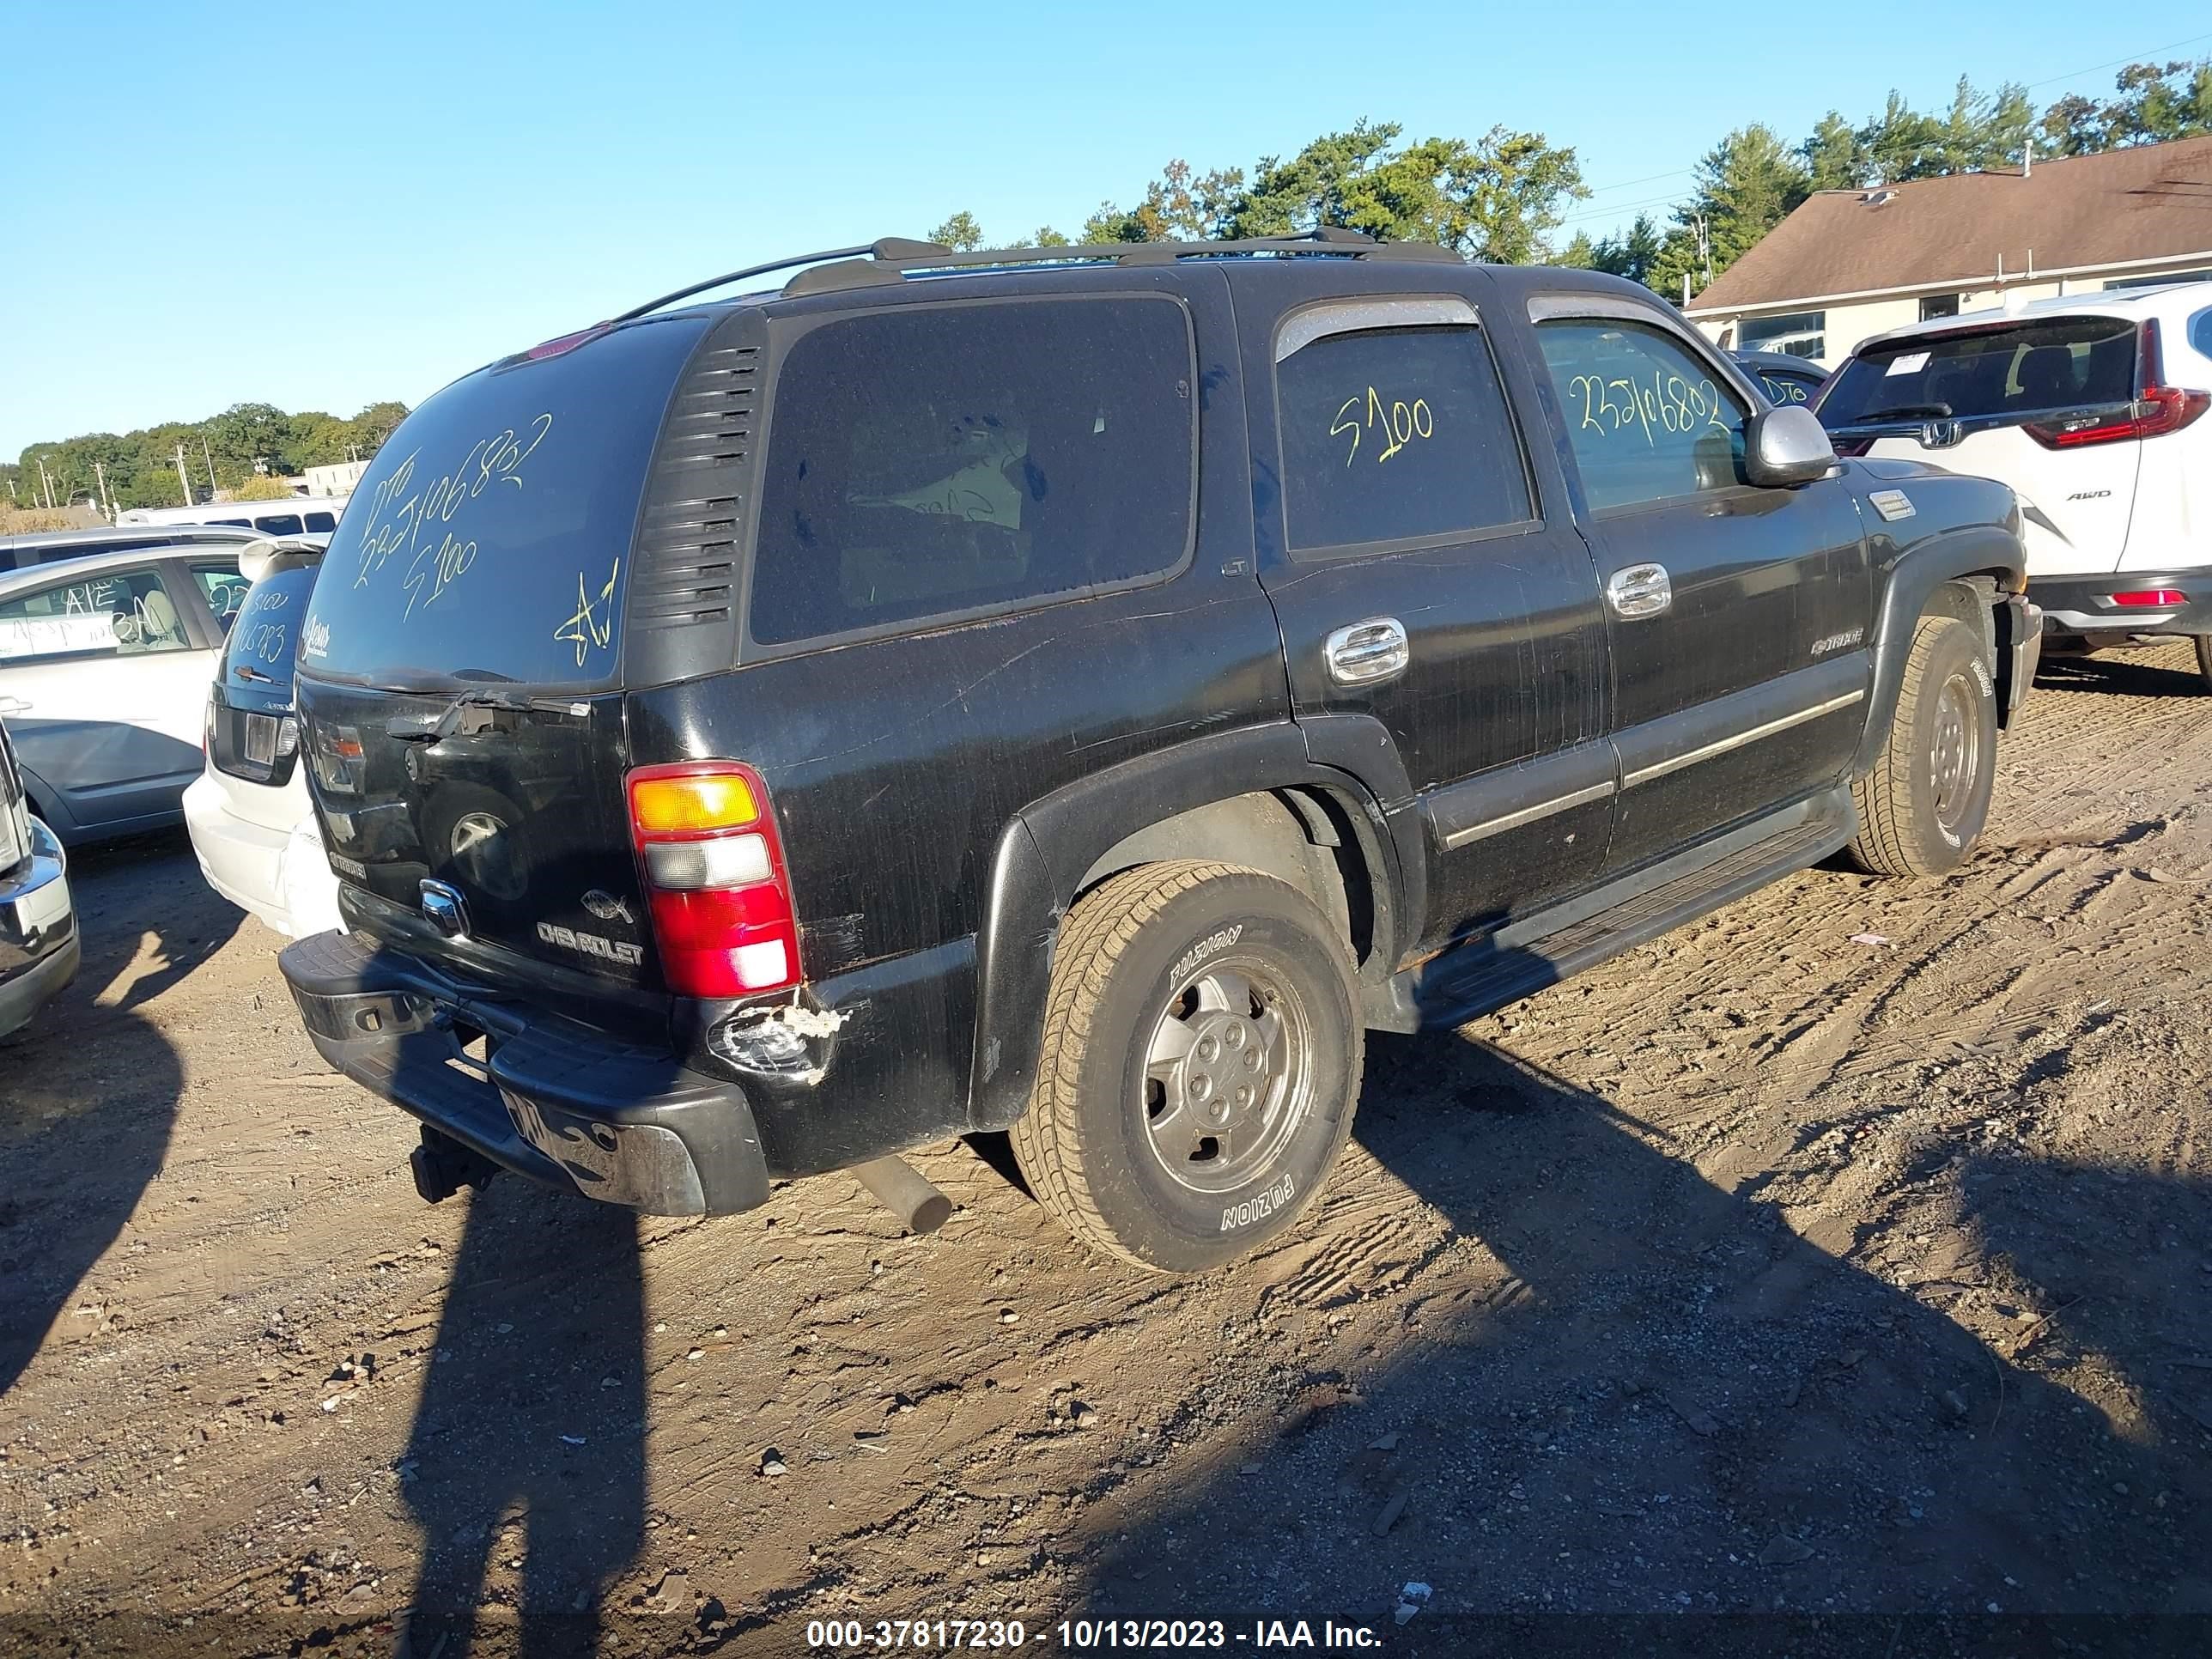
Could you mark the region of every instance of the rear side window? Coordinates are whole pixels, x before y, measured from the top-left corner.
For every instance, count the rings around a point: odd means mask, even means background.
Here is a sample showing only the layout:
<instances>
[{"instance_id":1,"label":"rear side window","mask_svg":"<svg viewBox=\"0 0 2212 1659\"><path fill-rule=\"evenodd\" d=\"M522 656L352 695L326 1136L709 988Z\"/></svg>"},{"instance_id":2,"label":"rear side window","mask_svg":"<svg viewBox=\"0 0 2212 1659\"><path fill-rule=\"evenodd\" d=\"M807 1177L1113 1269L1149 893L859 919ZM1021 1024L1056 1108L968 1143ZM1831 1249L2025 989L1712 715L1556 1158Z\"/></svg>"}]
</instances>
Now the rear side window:
<instances>
[{"instance_id":1,"label":"rear side window","mask_svg":"<svg viewBox=\"0 0 2212 1659\"><path fill-rule=\"evenodd\" d=\"M226 633L252 584L234 566L195 565L191 569L210 611Z\"/></svg>"},{"instance_id":2,"label":"rear side window","mask_svg":"<svg viewBox=\"0 0 2212 1659\"><path fill-rule=\"evenodd\" d=\"M306 533L327 533L335 530L337 520L331 513L317 511L307 513L304 516Z\"/></svg>"},{"instance_id":3,"label":"rear side window","mask_svg":"<svg viewBox=\"0 0 2212 1659\"><path fill-rule=\"evenodd\" d=\"M1690 497L1743 483L1745 408L1689 347L1658 327L1608 319L1563 319L1540 323L1537 337L1562 406L1571 446L1590 507L1600 512Z\"/></svg>"},{"instance_id":4,"label":"rear side window","mask_svg":"<svg viewBox=\"0 0 2212 1659\"><path fill-rule=\"evenodd\" d=\"M1762 389L1771 402L1778 406L1807 403L1820 384L1819 379L1792 374L1784 372L1759 368L1753 371Z\"/></svg>"},{"instance_id":5,"label":"rear side window","mask_svg":"<svg viewBox=\"0 0 2212 1659\"><path fill-rule=\"evenodd\" d=\"M424 402L385 443L358 486L330 546L301 642L301 662L310 673L400 690L489 682L587 688L614 681L628 564L648 467L676 380L708 323L696 313L623 327L544 359L514 358L465 377Z\"/></svg>"},{"instance_id":6,"label":"rear side window","mask_svg":"<svg viewBox=\"0 0 2212 1659\"><path fill-rule=\"evenodd\" d=\"M270 536L283 536L296 535L302 532L301 517L296 514L258 516L253 521L253 527L264 534Z\"/></svg>"},{"instance_id":7,"label":"rear side window","mask_svg":"<svg viewBox=\"0 0 2212 1659\"><path fill-rule=\"evenodd\" d=\"M1277 393L1289 545L1298 550L1433 538L1527 521L1533 514L1525 466L1498 377L1478 326L1423 325L1327 334L1300 347L1277 366Z\"/></svg>"},{"instance_id":8,"label":"rear side window","mask_svg":"<svg viewBox=\"0 0 2212 1659\"><path fill-rule=\"evenodd\" d=\"M1190 538L1195 429L1194 362L1188 324L1181 306L1162 297L906 307L821 325L793 344L778 371L753 567L750 623L754 640L776 644L1062 597L1159 575L1182 563Z\"/></svg>"},{"instance_id":9,"label":"rear side window","mask_svg":"<svg viewBox=\"0 0 2212 1659\"><path fill-rule=\"evenodd\" d=\"M2063 317L2033 320L1962 334L1924 336L1881 343L1856 354L1840 368L1818 408L1820 419L1831 428L1863 422L1997 416L2129 401L2136 391L2136 329L2128 319L2106 317Z\"/></svg>"},{"instance_id":10,"label":"rear side window","mask_svg":"<svg viewBox=\"0 0 2212 1659\"><path fill-rule=\"evenodd\" d=\"M231 623L223 659L223 682L231 689L266 693L291 686L301 623L307 611L319 567L312 562L298 567L279 567L244 591Z\"/></svg>"},{"instance_id":11,"label":"rear side window","mask_svg":"<svg viewBox=\"0 0 2212 1659\"><path fill-rule=\"evenodd\" d=\"M156 571L149 568L113 573L54 586L0 604L0 665L88 654L131 655L192 648L175 601Z\"/></svg>"}]
</instances>

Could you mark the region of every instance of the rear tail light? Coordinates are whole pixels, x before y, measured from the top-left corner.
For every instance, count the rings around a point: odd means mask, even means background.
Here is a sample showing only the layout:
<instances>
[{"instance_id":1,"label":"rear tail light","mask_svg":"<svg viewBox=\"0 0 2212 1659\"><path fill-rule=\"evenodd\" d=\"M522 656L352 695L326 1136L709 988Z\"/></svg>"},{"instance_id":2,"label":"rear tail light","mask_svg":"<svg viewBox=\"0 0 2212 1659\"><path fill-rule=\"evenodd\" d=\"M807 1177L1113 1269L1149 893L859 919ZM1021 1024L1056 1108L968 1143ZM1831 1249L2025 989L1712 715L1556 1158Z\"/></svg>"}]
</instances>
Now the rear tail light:
<instances>
[{"instance_id":1,"label":"rear tail light","mask_svg":"<svg viewBox=\"0 0 2212 1659\"><path fill-rule=\"evenodd\" d=\"M2153 589L2117 592L2109 596L2113 605L2128 608L2161 609L2180 606L2188 604L2188 596L2179 590Z\"/></svg>"},{"instance_id":2,"label":"rear tail light","mask_svg":"<svg viewBox=\"0 0 2212 1659\"><path fill-rule=\"evenodd\" d=\"M2185 428L2212 406L2212 392L2165 385L2160 325L2155 319L2143 320L2139 330L2138 369L2141 389L2129 413L2120 418L2069 424L2063 422L2028 423L2022 429L2045 448L2062 450L2161 435Z\"/></svg>"},{"instance_id":3,"label":"rear tail light","mask_svg":"<svg viewBox=\"0 0 2212 1659\"><path fill-rule=\"evenodd\" d=\"M803 979L788 878L765 787L750 769L732 762L712 761L637 769L629 774L627 786L633 836L644 875L664 977L678 995L705 999L727 998L788 988Z\"/></svg>"}]
</instances>

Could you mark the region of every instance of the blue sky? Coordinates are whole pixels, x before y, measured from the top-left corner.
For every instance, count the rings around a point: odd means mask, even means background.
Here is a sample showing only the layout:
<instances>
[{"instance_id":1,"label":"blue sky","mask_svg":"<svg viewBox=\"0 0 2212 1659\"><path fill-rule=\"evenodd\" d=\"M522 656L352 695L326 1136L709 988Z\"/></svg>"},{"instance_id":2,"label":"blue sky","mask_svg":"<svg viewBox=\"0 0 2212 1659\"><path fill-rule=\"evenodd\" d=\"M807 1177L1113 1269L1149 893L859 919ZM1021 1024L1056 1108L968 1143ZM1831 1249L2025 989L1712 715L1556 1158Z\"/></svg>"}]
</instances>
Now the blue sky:
<instances>
[{"instance_id":1,"label":"blue sky","mask_svg":"<svg viewBox=\"0 0 2212 1659\"><path fill-rule=\"evenodd\" d=\"M1577 149L1595 194L1571 225L1601 232L1682 190L1695 159L1729 127L1763 119L1794 140L1831 106L1859 120L1896 85L1919 104L1943 103L1956 76L2033 82L2035 98L2110 88L2112 59L2212 52L2212 21L2200 0L2096 7L2053 3L1693 8L1685 27L1651 5L1307 3L1053 5L756 4L244 6L111 1L96 10L43 5L13 18L0 129L9 189L0 227L0 458L35 440L202 416L246 398L346 414L384 396L413 402L485 359L583 325L683 282L778 253L925 230L963 206L996 238L1076 226L1103 198L1131 199L1165 160L1242 166L1364 116L1403 122L1409 136L1475 135L1497 122Z\"/></svg>"}]
</instances>

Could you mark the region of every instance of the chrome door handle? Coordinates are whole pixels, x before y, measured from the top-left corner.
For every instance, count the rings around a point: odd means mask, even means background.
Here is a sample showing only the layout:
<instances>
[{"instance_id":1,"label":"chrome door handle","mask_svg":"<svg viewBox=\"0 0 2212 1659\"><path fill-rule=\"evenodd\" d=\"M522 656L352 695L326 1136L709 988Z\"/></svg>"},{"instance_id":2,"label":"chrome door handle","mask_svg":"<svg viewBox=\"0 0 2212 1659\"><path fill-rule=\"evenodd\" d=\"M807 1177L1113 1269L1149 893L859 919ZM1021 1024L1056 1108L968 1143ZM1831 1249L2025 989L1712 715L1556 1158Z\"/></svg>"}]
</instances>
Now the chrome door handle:
<instances>
[{"instance_id":1,"label":"chrome door handle","mask_svg":"<svg viewBox=\"0 0 2212 1659\"><path fill-rule=\"evenodd\" d=\"M1665 567L1654 562L1628 566L1613 573L1607 580L1605 591L1607 602L1615 616L1626 619L1645 618L1662 614L1670 607L1672 596L1670 579Z\"/></svg>"},{"instance_id":2,"label":"chrome door handle","mask_svg":"<svg viewBox=\"0 0 2212 1659\"><path fill-rule=\"evenodd\" d=\"M1374 684L1392 678L1405 672L1409 661L1408 640L1402 624L1394 617L1377 617L1339 629L1328 636L1322 650L1331 679L1338 685L1347 686Z\"/></svg>"},{"instance_id":3,"label":"chrome door handle","mask_svg":"<svg viewBox=\"0 0 2212 1659\"><path fill-rule=\"evenodd\" d=\"M11 696L0 696L0 715L13 715L30 713L33 704L27 701Z\"/></svg>"}]
</instances>

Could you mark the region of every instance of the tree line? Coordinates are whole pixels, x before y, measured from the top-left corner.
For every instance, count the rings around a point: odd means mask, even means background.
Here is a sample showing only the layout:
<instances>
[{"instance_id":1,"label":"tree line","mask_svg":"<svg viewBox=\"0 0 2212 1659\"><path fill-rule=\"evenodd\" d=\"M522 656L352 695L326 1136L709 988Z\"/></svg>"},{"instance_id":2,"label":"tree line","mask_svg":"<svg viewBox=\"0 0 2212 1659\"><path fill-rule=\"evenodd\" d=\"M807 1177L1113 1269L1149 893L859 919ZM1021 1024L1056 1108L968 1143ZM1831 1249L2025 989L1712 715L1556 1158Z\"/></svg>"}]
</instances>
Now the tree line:
<instances>
[{"instance_id":1,"label":"tree line","mask_svg":"<svg viewBox=\"0 0 2212 1659\"><path fill-rule=\"evenodd\" d=\"M1729 132L1695 166L1690 192L1659 214L1641 211L1626 229L1597 239L1579 232L1559 244L1571 205L1590 197L1576 151L1537 134L1494 127L1475 141L1437 137L1403 144L1401 125L1366 121L1316 138L1292 156L1201 173L1176 159L1130 203L1103 202L1073 238L1045 225L1026 240L1032 247L1277 236L1340 226L1387 240L1429 240L1482 261L1565 264L1629 276L1677 301L1717 277L1816 190L1864 188L1952 173L2021 167L2030 155L2057 159L2212 132L2212 57L2203 60L2130 64L2118 74L2110 99L2069 94L2038 110L2023 87L2008 82L1984 94L1962 76L1947 109L1923 112L1893 91L1882 109L1855 125L1832 109L1795 144L1760 123ZM931 231L930 239L965 252L997 245L964 210Z\"/></svg>"},{"instance_id":2,"label":"tree line","mask_svg":"<svg viewBox=\"0 0 2212 1659\"><path fill-rule=\"evenodd\" d=\"M2212 133L2212 58L2199 61L2130 64L2115 77L2114 96L2100 101L2077 94L2063 96L2038 112L2022 87L2009 82L1985 94L1961 77L1948 107L1938 112L1916 110L1893 91L1881 111L1854 125L1832 109L1798 143L1790 144L1766 125L1753 124L1730 132L1698 161L1691 195L1673 207L1667 223L1641 213L1627 229L1596 241L1580 234L1560 253L1561 261L1629 276L1674 298L1694 293L1726 269L1816 190L1861 189L1960 173L2021 167L2033 157L2059 159Z\"/></svg>"},{"instance_id":3,"label":"tree line","mask_svg":"<svg viewBox=\"0 0 2212 1659\"><path fill-rule=\"evenodd\" d=\"M82 499L100 503L103 486L107 501L118 507L185 505L177 461L179 447L196 498L210 486L251 495L265 477L296 474L306 466L369 459L409 411L404 404L389 401L372 404L348 419L321 411L288 413L266 403L241 403L202 421L166 422L125 434L94 433L62 441L36 442L24 448L18 463L0 465L0 478L14 503L26 508L46 505L49 484L55 506Z\"/></svg>"}]
</instances>

